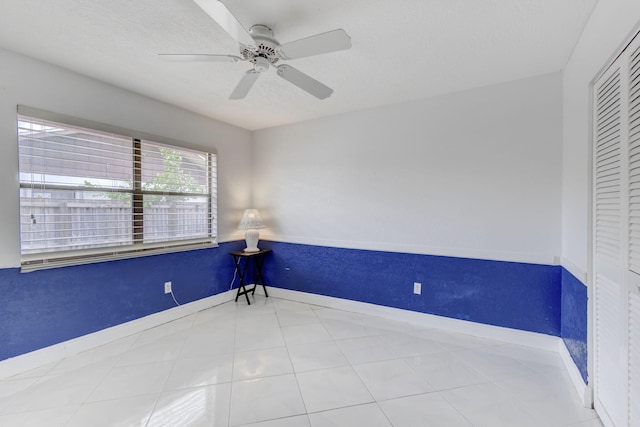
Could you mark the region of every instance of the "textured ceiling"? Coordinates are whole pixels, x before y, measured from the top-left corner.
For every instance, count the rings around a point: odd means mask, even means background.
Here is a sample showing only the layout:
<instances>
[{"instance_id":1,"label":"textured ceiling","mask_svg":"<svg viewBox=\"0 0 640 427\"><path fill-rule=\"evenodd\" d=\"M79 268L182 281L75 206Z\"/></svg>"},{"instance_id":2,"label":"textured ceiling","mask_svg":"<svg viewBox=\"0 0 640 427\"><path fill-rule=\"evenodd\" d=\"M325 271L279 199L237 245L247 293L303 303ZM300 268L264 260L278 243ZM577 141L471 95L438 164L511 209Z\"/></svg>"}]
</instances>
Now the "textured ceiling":
<instances>
[{"instance_id":1,"label":"textured ceiling","mask_svg":"<svg viewBox=\"0 0 640 427\"><path fill-rule=\"evenodd\" d=\"M212 53L238 55L238 45L192 0L0 0L0 47L42 60L147 96L226 122L251 130L297 122L313 118L464 90L558 71L563 68L597 0L222 0L246 28L259 23L272 27L276 39L283 43L341 27L352 37L351 50L292 60L288 63L334 89L333 95L325 100L319 100L276 76L274 68L260 77L245 100L233 101L227 99L245 71L252 67L247 63L177 63L160 60L157 53Z\"/></svg>"}]
</instances>

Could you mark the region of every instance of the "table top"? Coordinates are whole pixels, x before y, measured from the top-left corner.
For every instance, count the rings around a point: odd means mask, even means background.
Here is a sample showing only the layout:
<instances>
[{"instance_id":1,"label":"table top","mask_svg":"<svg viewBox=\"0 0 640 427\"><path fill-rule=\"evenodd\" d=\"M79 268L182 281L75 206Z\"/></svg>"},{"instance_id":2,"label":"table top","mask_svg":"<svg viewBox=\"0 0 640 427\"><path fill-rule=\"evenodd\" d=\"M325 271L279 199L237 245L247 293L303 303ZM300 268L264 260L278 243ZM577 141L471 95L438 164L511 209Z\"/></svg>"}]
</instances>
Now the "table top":
<instances>
[{"instance_id":1,"label":"table top","mask_svg":"<svg viewBox=\"0 0 640 427\"><path fill-rule=\"evenodd\" d=\"M245 257L249 257L266 254L272 252L272 250L270 249L261 249L261 250L254 252L247 252L243 251L243 250L230 252L230 255L235 256Z\"/></svg>"}]
</instances>

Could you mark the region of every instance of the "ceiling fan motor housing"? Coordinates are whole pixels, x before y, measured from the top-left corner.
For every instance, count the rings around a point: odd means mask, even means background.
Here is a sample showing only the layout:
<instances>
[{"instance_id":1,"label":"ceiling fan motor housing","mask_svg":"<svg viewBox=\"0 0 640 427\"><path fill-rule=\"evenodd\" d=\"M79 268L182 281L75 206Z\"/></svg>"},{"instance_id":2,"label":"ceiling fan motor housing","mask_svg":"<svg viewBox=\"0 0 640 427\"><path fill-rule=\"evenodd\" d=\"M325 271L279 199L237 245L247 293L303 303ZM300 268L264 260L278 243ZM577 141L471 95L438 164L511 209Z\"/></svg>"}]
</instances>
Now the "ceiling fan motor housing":
<instances>
[{"instance_id":1,"label":"ceiling fan motor housing","mask_svg":"<svg viewBox=\"0 0 640 427\"><path fill-rule=\"evenodd\" d=\"M276 64L280 58L277 53L276 49L279 45L279 42L273 38L273 33L271 29L265 25L257 24L250 28L249 33L256 43L256 47L241 45L240 54L247 60L253 63L256 71L261 72L266 71L270 65Z\"/></svg>"}]
</instances>

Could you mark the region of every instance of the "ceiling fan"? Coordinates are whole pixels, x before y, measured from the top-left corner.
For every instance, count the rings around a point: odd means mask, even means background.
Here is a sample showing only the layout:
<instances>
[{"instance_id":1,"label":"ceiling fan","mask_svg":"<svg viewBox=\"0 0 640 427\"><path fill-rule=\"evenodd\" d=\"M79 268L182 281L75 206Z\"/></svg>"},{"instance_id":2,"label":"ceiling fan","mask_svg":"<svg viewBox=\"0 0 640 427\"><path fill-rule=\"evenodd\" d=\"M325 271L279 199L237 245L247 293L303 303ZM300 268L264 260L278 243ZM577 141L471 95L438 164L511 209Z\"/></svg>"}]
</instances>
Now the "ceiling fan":
<instances>
[{"instance_id":1,"label":"ceiling fan","mask_svg":"<svg viewBox=\"0 0 640 427\"><path fill-rule=\"evenodd\" d=\"M193 0L201 8L229 34L232 38L238 42L241 56L218 54L159 54L167 60L186 61L229 62L247 61L253 64L253 68L246 72L232 93L229 99L235 100L245 98L261 73L266 72L272 65L277 71L277 75L303 90L320 99L325 99L333 93L332 89L302 72L286 64L275 65L280 61L299 58L348 49L351 47L351 38L342 28L282 44L275 39L271 30L268 26L260 24L254 25L247 31L220 0Z\"/></svg>"}]
</instances>

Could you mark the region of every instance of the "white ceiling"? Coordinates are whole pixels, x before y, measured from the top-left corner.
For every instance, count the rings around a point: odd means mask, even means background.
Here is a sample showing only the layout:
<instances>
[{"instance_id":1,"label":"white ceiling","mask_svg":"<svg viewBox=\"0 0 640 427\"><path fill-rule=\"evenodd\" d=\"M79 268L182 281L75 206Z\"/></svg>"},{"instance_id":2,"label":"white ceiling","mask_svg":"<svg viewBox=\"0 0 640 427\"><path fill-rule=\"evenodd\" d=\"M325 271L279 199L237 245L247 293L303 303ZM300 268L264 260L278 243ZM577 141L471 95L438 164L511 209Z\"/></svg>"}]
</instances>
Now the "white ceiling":
<instances>
[{"instance_id":1,"label":"white ceiling","mask_svg":"<svg viewBox=\"0 0 640 427\"><path fill-rule=\"evenodd\" d=\"M325 100L319 100L276 76L274 68L260 77L245 100L229 101L228 97L246 70L252 68L247 62L229 63L177 63L160 60L157 53L201 53L238 54L238 45L191 0L0 0L0 46L228 123L252 130L286 124L324 116L480 87L558 71L563 68L597 0L222 0L245 27L260 23L272 28L276 39L282 43L342 27L352 38L351 50L287 61L291 65L334 89L333 95Z\"/></svg>"}]
</instances>

